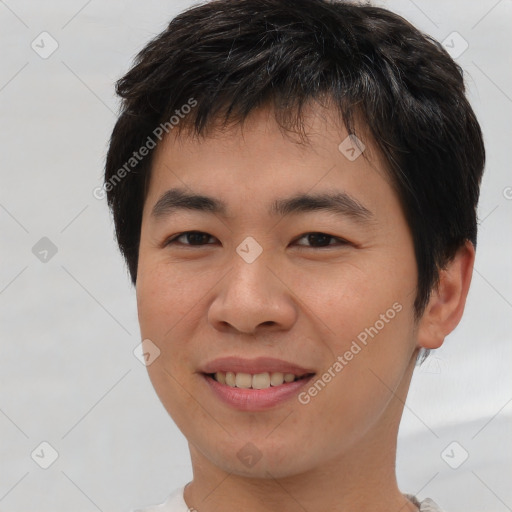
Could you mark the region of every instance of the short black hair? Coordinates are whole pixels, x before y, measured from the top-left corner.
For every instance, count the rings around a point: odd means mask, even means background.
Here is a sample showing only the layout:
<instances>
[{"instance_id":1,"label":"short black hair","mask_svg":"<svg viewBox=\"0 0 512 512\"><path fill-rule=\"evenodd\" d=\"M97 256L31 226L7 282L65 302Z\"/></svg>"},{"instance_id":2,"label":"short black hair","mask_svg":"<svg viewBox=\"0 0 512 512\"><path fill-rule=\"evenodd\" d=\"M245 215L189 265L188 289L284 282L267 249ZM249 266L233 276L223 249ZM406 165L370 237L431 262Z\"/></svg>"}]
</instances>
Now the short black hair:
<instances>
[{"instance_id":1,"label":"short black hair","mask_svg":"<svg viewBox=\"0 0 512 512\"><path fill-rule=\"evenodd\" d=\"M116 92L122 98L120 114L110 140L104 177L108 203L113 215L118 244L127 264L132 283L136 284L142 213L150 174L153 150L144 158L132 159L139 148L155 146L154 137L174 129L204 136L221 120L224 124L241 123L258 107L271 107L280 126L285 130L302 132L304 107L314 101L329 103L350 134L356 134L355 120L360 119L387 163L390 181L397 192L412 234L418 273L415 314L418 319L426 308L432 289L439 283L439 273L468 239L476 248L478 196L485 160L483 137L476 117L466 97L463 72L439 42L420 31L402 17L383 8L346 1L310 0L215 0L192 7L181 13L137 55L132 67L116 84Z\"/></svg>"}]
</instances>

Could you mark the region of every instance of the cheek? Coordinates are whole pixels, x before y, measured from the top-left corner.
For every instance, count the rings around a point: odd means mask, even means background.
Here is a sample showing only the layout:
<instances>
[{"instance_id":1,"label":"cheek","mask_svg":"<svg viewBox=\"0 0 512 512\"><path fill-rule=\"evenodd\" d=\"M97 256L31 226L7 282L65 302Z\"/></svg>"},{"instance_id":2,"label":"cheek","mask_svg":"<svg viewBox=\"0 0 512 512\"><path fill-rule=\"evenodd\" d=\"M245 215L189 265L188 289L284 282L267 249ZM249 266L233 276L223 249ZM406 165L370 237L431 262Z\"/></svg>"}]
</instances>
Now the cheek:
<instances>
[{"instance_id":1,"label":"cheek","mask_svg":"<svg viewBox=\"0 0 512 512\"><path fill-rule=\"evenodd\" d=\"M395 408L405 401L406 395L402 393L401 383L408 368L414 346L410 343L412 327L412 309L403 307L400 311L390 310L387 317L388 323L375 317L364 326L365 321L355 317L351 318L340 319L339 326L343 323L346 327L345 331L339 329L340 336L331 336L332 342L330 348L336 357L328 360L316 382L312 383L312 387L306 390L309 396L302 396L302 404L309 398L311 402L303 407L310 409L311 428L319 429L314 422L314 418L321 417L329 418L321 427L325 438L330 440L336 432L342 432L346 437L339 449L349 446L375 425L390 403ZM327 444L325 447L326 453L333 448Z\"/></svg>"},{"instance_id":2,"label":"cheek","mask_svg":"<svg viewBox=\"0 0 512 512\"><path fill-rule=\"evenodd\" d=\"M191 278L192 273L173 270L171 266L156 262L152 263L143 261L139 265L139 271L136 289L139 320L142 336L163 340L172 335L174 331L179 331L181 321L194 315L194 308L199 307L204 291L204 285L198 286L198 277Z\"/></svg>"},{"instance_id":3,"label":"cheek","mask_svg":"<svg viewBox=\"0 0 512 512\"><path fill-rule=\"evenodd\" d=\"M325 408L336 403L340 410L340 422L352 423L359 413L362 424L372 422L392 396L388 388L395 389L402 379L414 349L414 321L413 306L416 274L414 260L404 260L400 263L384 259L369 264L341 265L327 275L302 275L300 292L308 307L304 309L318 328L318 341L324 340L323 350L325 354L324 380L329 381L326 392L319 401ZM354 411L349 416L345 417L342 411Z\"/></svg>"},{"instance_id":4,"label":"cheek","mask_svg":"<svg viewBox=\"0 0 512 512\"><path fill-rule=\"evenodd\" d=\"M297 290L300 300L305 304L304 313L310 316L312 321L322 327L322 331L332 342L333 348L340 352L346 350L346 346L361 333L364 339L365 329L369 329L376 325L378 331L390 331L389 325L396 323L395 318L406 315L414 300L414 294L410 292L415 288L415 271L408 262L392 263L383 258L379 261L352 262L341 262L337 265L333 264L289 275L288 279L293 279L292 289ZM401 270L397 273L397 266ZM396 309L401 309L400 314Z\"/></svg>"},{"instance_id":5,"label":"cheek","mask_svg":"<svg viewBox=\"0 0 512 512\"><path fill-rule=\"evenodd\" d=\"M197 406L190 393L190 377L193 372L189 350L191 336L190 325L198 325L201 306L201 299L204 295L204 290L195 280L191 281L189 273L173 271L170 265L147 259L140 260L136 291L139 321L142 339L150 339L160 348L160 355L147 369L152 384L162 403L180 429L186 427L190 416Z\"/></svg>"}]
</instances>

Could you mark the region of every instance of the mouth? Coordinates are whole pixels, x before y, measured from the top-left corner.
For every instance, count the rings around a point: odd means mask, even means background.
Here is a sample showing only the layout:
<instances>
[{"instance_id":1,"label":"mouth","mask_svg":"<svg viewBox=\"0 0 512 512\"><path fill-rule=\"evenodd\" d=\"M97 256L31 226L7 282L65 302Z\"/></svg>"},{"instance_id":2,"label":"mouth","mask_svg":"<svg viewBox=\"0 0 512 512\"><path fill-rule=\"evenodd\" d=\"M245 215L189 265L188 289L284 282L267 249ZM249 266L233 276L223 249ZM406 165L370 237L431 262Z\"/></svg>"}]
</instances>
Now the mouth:
<instances>
[{"instance_id":1,"label":"mouth","mask_svg":"<svg viewBox=\"0 0 512 512\"><path fill-rule=\"evenodd\" d=\"M235 372L229 371L227 372L219 371L214 373L205 373L204 375L214 380L219 383L233 388L261 390L280 386L312 377L315 373L306 373L300 374L277 372L263 372L254 374L242 372Z\"/></svg>"},{"instance_id":2,"label":"mouth","mask_svg":"<svg viewBox=\"0 0 512 512\"><path fill-rule=\"evenodd\" d=\"M253 359L248 359L232 356L228 356L211 361L200 368L199 372L215 398L228 405L241 411L263 411L271 409L293 399L311 380L316 373L310 368L305 368L288 361L267 357L260 357Z\"/></svg>"},{"instance_id":3,"label":"mouth","mask_svg":"<svg viewBox=\"0 0 512 512\"><path fill-rule=\"evenodd\" d=\"M303 373L297 373L271 371L254 373L225 371L218 371L210 373L202 372L204 380L214 397L234 409L247 412L259 412L270 410L296 399L299 394L311 381L316 374L311 372Z\"/></svg>"}]
</instances>

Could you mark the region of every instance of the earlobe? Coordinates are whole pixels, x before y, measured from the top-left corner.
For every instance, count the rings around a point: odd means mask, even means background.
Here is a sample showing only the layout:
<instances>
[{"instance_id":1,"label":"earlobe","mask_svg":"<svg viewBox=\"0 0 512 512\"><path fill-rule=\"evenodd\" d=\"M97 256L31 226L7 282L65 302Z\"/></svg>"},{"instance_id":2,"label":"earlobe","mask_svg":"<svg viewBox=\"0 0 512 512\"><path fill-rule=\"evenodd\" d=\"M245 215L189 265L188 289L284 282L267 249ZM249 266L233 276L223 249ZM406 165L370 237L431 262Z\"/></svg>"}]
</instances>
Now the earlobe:
<instances>
[{"instance_id":1,"label":"earlobe","mask_svg":"<svg viewBox=\"0 0 512 512\"><path fill-rule=\"evenodd\" d=\"M475 256L475 250L472 242L466 241L465 245L460 247L454 257L440 273L438 288L433 290L428 304L419 323L418 334L418 346L428 349L436 349L442 345L446 336L455 329L462 317L471 280Z\"/></svg>"}]
</instances>

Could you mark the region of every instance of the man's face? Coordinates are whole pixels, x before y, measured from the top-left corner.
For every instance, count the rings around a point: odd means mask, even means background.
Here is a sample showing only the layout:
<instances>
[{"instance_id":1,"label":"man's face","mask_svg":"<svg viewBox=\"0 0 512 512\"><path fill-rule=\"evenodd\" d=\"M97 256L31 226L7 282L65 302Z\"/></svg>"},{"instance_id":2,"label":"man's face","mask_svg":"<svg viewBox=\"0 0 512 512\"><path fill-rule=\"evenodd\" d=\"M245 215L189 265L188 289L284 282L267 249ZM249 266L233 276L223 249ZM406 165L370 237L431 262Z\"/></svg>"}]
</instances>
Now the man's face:
<instances>
[{"instance_id":1,"label":"man's face","mask_svg":"<svg viewBox=\"0 0 512 512\"><path fill-rule=\"evenodd\" d=\"M281 133L271 113L264 109L250 116L241 132L239 127L201 139L168 137L156 152L143 216L137 282L137 299L142 339L152 340L161 353L148 367L150 378L164 406L188 440L193 455L226 471L242 475L282 477L303 472L368 446L369 439L391 438L399 420L414 363L416 340L413 304L416 292L417 274L411 235L396 194L386 179L384 165L369 140L364 140L366 158L345 140L347 136L326 114L308 117L309 144L301 146ZM225 205L225 211L214 211L209 202L195 200L185 208L161 201L154 213L155 204L171 189L180 189L184 194L206 196ZM311 207L311 201L286 202L300 194L323 198L339 194L338 210ZM254 385L265 389L237 388L213 380L209 374L216 370L240 386ZM302 380L287 383L279 373L307 374ZM271 208L277 202L286 208ZM274 363L257 358L274 358ZM239 358L219 362L219 358Z\"/></svg>"}]
</instances>

